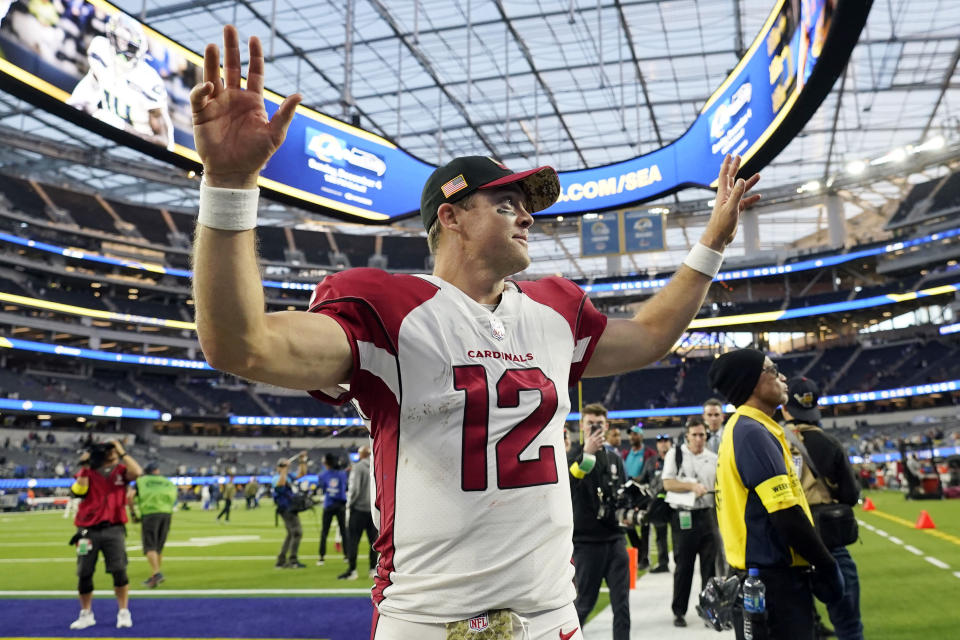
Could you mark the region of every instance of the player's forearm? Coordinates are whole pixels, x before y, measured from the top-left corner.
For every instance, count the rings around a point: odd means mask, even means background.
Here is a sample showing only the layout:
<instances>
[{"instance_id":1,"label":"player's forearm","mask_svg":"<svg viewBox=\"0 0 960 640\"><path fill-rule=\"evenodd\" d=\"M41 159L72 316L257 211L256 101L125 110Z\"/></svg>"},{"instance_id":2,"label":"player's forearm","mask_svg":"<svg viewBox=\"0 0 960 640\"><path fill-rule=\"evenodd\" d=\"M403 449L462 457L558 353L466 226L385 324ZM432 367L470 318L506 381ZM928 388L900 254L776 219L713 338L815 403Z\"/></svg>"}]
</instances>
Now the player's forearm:
<instances>
[{"instance_id":1,"label":"player's forearm","mask_svg":"<svg viewBox=\"0 0 960 640\"><path fill-rule=\"evenodd\" d=\"M194 245L193 266L193 290L198 338L207 361L213 368L241 375L250 368L262 348L265 332L265 302L255 248L255 231L223 231L198 224Z\"/></svg>"},{"instance_id":2,"label":"player's forearm","mask_svg":"<svg viewBox=\"0 0 960 640\"><path fill-rule=\"evenodd\" d=\"M664 356L673 347L695 317L702 305L711 282L709 277L682 264L678 271L664 288L645 303L631 321L638 327L638 336L642 336L642 341L638 343L636 367L644 366Z\"/></svg>"},{"instance_id":3,"label":"player's forearm","mask_svg":"<svg viewBox=\"0 0 960 640\"><path fill-rule=\"evenodd\" d=\"M696 483L694 482L681 481L673 478L663 478L663 486L665 490L679 493L692 492L696 490Z\"/></svg>"}]
</instances>

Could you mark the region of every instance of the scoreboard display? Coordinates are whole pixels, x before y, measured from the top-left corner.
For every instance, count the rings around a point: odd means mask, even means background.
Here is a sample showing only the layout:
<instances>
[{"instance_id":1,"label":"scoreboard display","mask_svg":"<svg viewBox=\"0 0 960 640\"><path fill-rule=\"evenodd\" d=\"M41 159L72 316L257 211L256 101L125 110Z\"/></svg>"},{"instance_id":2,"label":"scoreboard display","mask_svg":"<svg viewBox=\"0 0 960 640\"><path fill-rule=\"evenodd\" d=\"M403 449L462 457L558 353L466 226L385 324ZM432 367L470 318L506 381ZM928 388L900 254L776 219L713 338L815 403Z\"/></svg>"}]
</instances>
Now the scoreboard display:
<instances>
[{"instance_id":1,"label":"scoreboard display","mask_svg":"<svg viewBox=\"0 0 960 640\"><path fill-rule=\"evenodd\" d=\"M740 153L745 159L744 170L756 171L774 157L818 107L844 66L863 25L872 0L777 0L759 33L732 72L705 103L689 129L673 143L641 157L602 167L559 173L562 190L558 203L538 215L580 214L603 211L651 200L689 186L710 187L725 153ZM202 57L102 0L73 0L59 3L0 1L0 88L96 132L187 169L199 169L191 128L189 92L202 78ZM401 149L387 139L301 105L288 131L287 139L262 172L260 185L273 197L355 222L383 223L418 212L421 187L434 167ZM284 97L266 90L265 106L271 116Z\"/></svg>"}]
</instances>

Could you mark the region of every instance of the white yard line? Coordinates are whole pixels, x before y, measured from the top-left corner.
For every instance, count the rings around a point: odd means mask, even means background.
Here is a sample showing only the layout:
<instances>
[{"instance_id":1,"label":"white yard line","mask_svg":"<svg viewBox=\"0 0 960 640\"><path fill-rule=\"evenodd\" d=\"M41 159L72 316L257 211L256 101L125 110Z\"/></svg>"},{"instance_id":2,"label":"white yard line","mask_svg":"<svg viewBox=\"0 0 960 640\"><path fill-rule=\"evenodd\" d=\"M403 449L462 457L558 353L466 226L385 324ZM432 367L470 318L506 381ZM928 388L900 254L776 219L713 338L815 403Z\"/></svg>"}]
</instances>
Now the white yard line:
<instances>
[{"instance_id":1,"label":"white yard line","mask_svg":"<svg viewBox=\"0 0 960 640\"><path fill-rule=\"evenodd\" d=\"M949 570L950 566L936 558L929 556L925 556L924 559L931 564L939 568Z\"/></svg>"},{"instance_id":2,"label":"white yard line","mask_svg":"<svg viewBox=\"0 0 960 640\"><path fill-rule=\"evenodd\" d=\"M860 523L880 536L886 538L891 542L902 547L907 551L917 556L922 556L929 563L939 568L949 570L950 566L942 561L932 556L925 556L924 552L914 546L905 543L900 539L880 529L872 527L861 521ZM960 577L960 572L954 572L955 577Z\"/></svg>"}]
</instances>

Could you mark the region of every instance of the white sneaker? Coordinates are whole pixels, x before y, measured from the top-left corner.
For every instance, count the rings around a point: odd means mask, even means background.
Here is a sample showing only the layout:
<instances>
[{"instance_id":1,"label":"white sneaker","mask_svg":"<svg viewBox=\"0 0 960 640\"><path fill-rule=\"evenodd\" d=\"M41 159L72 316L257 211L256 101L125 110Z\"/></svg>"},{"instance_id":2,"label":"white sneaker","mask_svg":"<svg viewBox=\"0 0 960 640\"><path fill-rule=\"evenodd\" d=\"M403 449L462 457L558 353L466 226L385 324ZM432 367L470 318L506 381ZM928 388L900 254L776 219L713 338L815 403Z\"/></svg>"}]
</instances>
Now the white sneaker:
<instances>
[{"instance_id":1,"label":"white sneaker","mask_svg":"<svg viewBox=\"0 0 960 640\"><path fill-rule=\"evenodd\" d=\"M85 629L96 624L95 618L91 609L81 609L79 616L75 621L70 624L70 629L78 630Z\"/></svg>"},{"instance_id":2,"label":"white sneaker","mask_svg":"<svg viewBox=\"0 0 960 640\"><path fill-rule=\"evenodd\" d=\"M125 608L123 609L119 609L117 615L116 628L130 628L134 625L132 623L132 618L129 609Z\"/></svg>"},{"instance_id":3,"label":"white sneaker","mask_svg":"<svg viewBox=\"0 0 960 640\"><path fill-rule=\"evenodd\" d=\"M370 569L368 574L370 579L374 579L377 577L377 573L376 569Z\"/></svg>"}]
</instances>

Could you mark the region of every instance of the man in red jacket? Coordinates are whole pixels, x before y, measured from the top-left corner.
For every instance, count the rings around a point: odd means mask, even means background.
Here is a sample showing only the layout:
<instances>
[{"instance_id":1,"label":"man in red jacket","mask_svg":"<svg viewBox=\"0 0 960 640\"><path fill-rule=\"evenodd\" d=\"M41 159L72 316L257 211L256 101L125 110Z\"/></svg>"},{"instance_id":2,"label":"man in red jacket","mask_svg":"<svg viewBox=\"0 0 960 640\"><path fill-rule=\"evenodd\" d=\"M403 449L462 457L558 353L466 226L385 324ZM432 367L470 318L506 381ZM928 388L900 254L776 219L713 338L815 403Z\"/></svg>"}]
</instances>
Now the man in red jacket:
<instances>
[{"instance_id":1,"label":"man in red jacket","mask_svg":"<svg viewBox=\"0 0 960 640\"><path fill-rule=\"evenodd\" d=\"M77 619L70 625L70 629L84 629L96 624L91 607L93 595L93 577L99 553L103 554L107 572L113 575L114 588L118 604L117 628L132 628L132 620L128 605L129 582L126 570L127 558L125 546L126 490L128 483L142 475L142 469L117 440L89 445L80 460L80 468L71 489L81 500L74 522L78 529L72 541L76 544L78 587L81 611Z\"/></svg>"}]
</instances>

